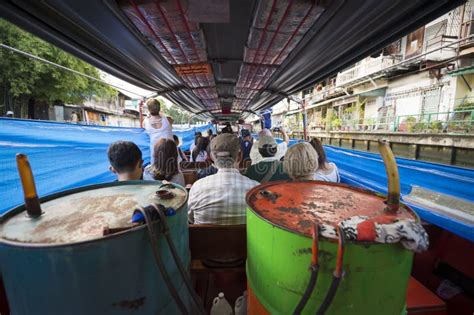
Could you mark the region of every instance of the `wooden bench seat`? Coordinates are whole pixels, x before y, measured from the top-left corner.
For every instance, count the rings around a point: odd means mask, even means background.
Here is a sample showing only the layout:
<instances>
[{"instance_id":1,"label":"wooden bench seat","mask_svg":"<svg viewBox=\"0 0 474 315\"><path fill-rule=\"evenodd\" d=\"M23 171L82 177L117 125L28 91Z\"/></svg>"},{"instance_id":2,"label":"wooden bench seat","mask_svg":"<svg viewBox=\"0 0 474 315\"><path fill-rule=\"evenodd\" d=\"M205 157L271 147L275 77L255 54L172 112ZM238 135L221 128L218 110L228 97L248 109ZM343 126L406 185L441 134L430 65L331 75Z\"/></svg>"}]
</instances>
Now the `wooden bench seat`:
<instances>
[{"instance_id":1,"label":"wooden bench seat","mask_svg":"<svg viewBox=\"0 0 474 315\"><path fill-rule=\"evenodd\" d=\"M447 308L446 303L422 284L413 277L410 277L407 292L407 297L406 301L407 307L407 311L408 315L447 315Z\"/></svg>"},{"instance_id":2,"label":"wooden bench seat","mask_svg":"<svg viewBox=\"0 0 474 315\"><path fill-rule=\"evenodd\" d=\"M198 180L197 171L193 170L183 170L182 172L185 182L186 185L192 185Z\"/></svg>"},{"instance_id":3,"label":"wooden bench seat","mask_svg":"<svg viewBox=\"0 0 474 315\"><path fill-rule=\"evenodd\" d=\"M189 244L191 252L191 256L193 260L202 260L206 259L211 260L221 260L246 259L246 249L246 225L189 225Z\"/></svg>"}]
</instances>

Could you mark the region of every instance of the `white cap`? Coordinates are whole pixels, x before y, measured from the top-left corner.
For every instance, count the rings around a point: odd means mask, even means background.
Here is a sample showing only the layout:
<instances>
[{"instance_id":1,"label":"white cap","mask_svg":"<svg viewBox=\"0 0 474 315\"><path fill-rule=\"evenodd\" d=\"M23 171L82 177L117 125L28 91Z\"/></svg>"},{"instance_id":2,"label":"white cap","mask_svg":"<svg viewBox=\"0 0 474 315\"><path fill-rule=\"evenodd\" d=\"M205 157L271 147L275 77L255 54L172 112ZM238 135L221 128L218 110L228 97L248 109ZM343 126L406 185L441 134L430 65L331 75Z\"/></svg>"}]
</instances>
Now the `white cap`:
<instances>
[{"instance_id":1,"label":"white cap","mask_svg":"<svg viewBox=\"0 0 474 315\"><path fill-rule=\"evenodd\" d=\"M6 115L14 115L14 112L12 111L7 111Z\"/></svg>"}]
</instances>

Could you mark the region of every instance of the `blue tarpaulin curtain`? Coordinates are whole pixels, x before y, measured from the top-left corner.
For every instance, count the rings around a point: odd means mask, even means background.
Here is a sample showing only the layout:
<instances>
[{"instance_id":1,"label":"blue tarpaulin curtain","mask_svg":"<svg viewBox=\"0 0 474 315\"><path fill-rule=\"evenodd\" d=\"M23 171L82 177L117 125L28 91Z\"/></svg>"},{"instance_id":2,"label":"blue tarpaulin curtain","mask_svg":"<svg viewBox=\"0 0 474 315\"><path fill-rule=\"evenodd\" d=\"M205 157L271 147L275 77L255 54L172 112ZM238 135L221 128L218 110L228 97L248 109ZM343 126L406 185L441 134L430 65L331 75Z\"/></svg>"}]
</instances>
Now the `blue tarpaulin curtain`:
<instances>
[{"instance_id":1,"label":"blue tarpaulin curtain","mask_svg":"<svg viewBox=\"0 0 474 315\"><path fill-rule=\"evenodd\" d=\"M20 152L28 155L36 181L38 194L43 196L56 192L81 186L112 181L115 177L108 169L109 165L106 152L110 143L119 140L127 140L135 142L142 150L145 162L149 161L149 138L141 128L121 128L79 125L63 123L6 119L0 119L0 214L23 202L22 190L16 166L15 154ZM467 169L399 158L397 161L400 175L402 197L408 194L414 185L474 202L474 170ZM377 154L332 147L325 147L328 158L339 166L342 181L349 184L386 194L386 176L382 160ZM474 226L419 207L413 207L421 218L466 238L474 241ZM195 130L203 132L212 127L210 124L198 127L174 131L182 140L182 148L187 150L194 139ZM290 145L299 141L291 140Z\"/></svg>"},{"instance_id":2,"label":"blue tarpaulin curtain","mask_svg":"<svg viewBox=\"0 0 474 315\"><path fill-rule=\"evenodd\" d=\"M108 182L115 180L114 174L109 171L109 164L107 156L107 148L113 141L124 140L132 141L140 147L146 164L149 160L149 138L143 129L137 128L90 126L63 123L39 121L31 121L0 118L0 214L23 202L22 190L16 165L16 153L22 153L27 154L33 171L39 196L43 196L60 191L86 185ZM180 139L182 143L181 147L186 150L194 140L194 132L199 131L204 132L210 128L215 132L213 125L204 125L195 128L177 129L173 131Z\"/></svg>"}]
</instances>

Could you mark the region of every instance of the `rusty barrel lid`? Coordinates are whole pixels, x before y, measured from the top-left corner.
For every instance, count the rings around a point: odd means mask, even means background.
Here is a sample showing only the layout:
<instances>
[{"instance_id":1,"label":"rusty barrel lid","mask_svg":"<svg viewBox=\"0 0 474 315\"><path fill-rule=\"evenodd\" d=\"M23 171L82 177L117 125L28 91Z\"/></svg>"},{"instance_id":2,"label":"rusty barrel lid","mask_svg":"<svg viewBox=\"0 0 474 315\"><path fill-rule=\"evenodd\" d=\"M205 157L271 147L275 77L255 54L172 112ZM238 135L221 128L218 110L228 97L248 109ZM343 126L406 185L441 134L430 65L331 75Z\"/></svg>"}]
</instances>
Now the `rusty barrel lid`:
<instances>
[{"instance_id":1,"label":"rusty barrel lid","mask_svg":"<svg viewBox=\"0 0 474 315\"><path fill-rule=\"evenodd\" d=\"M178 211L186 202L187 193L183 188L166 185L162 187L160 182L151 182L138 181L134 182L120 182L90 186L52 195L41 200L41 204L44 214L37 218L27 217L23 206L11 210L1 222L0 227L0 242L3 240L23 243L44 244L65 244L86 241L101 238L104 232L104 228L124 228L132 226L130 222L134 209L138 206L147 206L153 203L159 203L167 207L171 207ZM167 199L159 199L156 192L164 189L172 192L173 198Z\"/></svg>"},{"instance_id":2,"label":"rusty barrel lid","mask_svg":"<svg viewBox=\"0 0 474 315\"><path fill-rule=\"evenodd\" d=\"M383 197L369 191L342 184L329 183L316 181L290 182L277 181L257 186L250 190L246 197L248 206L258 216L274 225L295 233L311 236L311 227L313 222L320 225L325 224L335 226L341 221L350 217L359 216L366 216L370 219L379 220L385 219L408 218L415 219L417 218L413 211L404 205L400 205L400 210L395 214L385 211L386 206Z\"/></svg>"}]
</instances>

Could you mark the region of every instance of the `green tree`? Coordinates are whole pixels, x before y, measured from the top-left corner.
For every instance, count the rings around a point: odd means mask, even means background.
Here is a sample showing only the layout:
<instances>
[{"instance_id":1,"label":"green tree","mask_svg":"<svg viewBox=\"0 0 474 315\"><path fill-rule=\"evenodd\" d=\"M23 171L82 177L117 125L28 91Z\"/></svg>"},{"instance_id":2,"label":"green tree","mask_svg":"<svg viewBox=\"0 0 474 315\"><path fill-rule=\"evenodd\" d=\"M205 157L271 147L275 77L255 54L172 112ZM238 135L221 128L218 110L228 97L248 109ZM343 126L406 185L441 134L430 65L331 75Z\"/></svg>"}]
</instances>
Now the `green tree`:
<instances>
[{"instance_id":1,"label":"green tree","mask_svg":"<svg viewBox=\"0 0 474 315\"><path fill-rule=\"evenodd\" d=\"M94 96L107 98L116 95L116 91L103 84L41 62L33 60L8 50L0 48L0 84L12 97L25 96L50 102L58 100L68 103L79 103ZM43 41L35 36L20 29L0 18L0 43L7 45L32 54L96 78L100 78L100 72L94 67L50 44Z\"/></svg>"},{"instance_id":2,"label":"green tree","mask_svg":"<svg viewBox=\"0 0 474 315\"><path fill-rule=\"evenodd\" d=\"M202 120L200 120L195 117L193 117L190 122L190 118L192 117L192 114L186 111L180 109L175 105L174 104L168 107L162 103L165 106L162 106L162 110L166 115L171 117L174 119L174 123L177 124L185 124L189 123L194 124Z\"/></svg>"}]
</instances>

